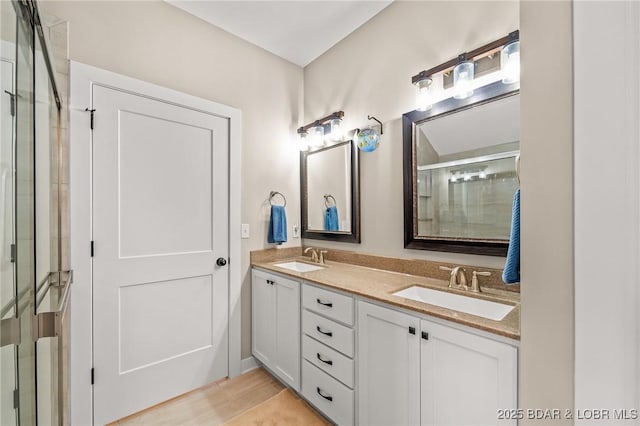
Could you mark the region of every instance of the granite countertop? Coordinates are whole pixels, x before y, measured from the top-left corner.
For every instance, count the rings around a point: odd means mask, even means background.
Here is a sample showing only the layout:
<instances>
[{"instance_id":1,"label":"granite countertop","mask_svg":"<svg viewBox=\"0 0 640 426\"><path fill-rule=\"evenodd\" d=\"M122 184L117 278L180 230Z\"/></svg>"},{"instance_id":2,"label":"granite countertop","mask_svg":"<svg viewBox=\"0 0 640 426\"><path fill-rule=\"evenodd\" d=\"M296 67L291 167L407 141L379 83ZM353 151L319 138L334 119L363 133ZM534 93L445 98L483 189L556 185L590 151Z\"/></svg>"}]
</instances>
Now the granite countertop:
<instances>
[{"instance_id":1,"label":"granite countertop","mask_svg":"<svg viewBox=\"0 0 640 426\"><path fill-rule=\"evenodd\" d=\"M325 286L396 306L465 325L516 340L520 340L520 303L519 294L507 291L502 291L497 289L483 288L480 295L466 291L448 289L448 282L441 280L331 261L327 261L324 269L308 272L298 272L276 266L274 264L293 261L311 263L307 257L293 257L272 261L253 261L252 266L309 282ZM509 304L516 307L500 321L496 321L392 295L396 292L415 285L417 285L497 302Z\"/></svg>"}]
</instances>

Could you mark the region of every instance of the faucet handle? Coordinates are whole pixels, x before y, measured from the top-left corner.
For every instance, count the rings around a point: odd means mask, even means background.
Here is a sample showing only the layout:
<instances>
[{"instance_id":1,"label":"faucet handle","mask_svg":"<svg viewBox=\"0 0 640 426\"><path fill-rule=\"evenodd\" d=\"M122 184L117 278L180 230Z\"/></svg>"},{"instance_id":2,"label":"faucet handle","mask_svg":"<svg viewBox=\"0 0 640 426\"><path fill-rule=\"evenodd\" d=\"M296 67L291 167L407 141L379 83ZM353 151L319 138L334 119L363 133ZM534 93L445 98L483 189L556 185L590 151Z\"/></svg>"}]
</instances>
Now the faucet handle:
<instances>
[{"instance_id":1,"label":"faucet handle","mask_svg":"<svg viewBox=\"0 0 640 426\"><path fill-rule=\"evenodd\" d=\"M486 271L476 271L474 270L472 274L472 280L471 291L473 292L480 293L481 291L479 283L478 276L490 276L491 274L490 272Z\"/></svg>"},{"instance_id":2,"label":"faucet handle","mask_svg":"<svg viewBox=\"0 0 640 426\"><path fill-rule=\"evenodd\" d=\"M320 250L319 253L319 263L325 265L324 254L328 253L328 250Z\"/></svg>"}]
</instances>

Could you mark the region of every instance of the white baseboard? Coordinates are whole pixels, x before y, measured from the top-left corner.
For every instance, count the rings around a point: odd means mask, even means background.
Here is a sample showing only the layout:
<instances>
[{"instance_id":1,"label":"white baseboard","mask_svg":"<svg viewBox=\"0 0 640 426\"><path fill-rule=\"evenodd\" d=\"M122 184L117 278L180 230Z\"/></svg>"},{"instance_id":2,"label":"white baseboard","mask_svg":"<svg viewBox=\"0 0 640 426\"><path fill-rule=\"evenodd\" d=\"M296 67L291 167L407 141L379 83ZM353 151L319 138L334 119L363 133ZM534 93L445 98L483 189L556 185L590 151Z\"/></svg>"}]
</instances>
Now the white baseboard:
<instances>
[{"instance_id":1,"label":"white baseboard","mask_svg":"<svg viewBox=\"0 0 640 426\"><path fill-rule=\"evenodd\" d=\"M250 356L246 358L241 360L241 374L247 373L248 372L259 367L260 365L258 361L252 356Z\"/></svg>"}]
</instances>

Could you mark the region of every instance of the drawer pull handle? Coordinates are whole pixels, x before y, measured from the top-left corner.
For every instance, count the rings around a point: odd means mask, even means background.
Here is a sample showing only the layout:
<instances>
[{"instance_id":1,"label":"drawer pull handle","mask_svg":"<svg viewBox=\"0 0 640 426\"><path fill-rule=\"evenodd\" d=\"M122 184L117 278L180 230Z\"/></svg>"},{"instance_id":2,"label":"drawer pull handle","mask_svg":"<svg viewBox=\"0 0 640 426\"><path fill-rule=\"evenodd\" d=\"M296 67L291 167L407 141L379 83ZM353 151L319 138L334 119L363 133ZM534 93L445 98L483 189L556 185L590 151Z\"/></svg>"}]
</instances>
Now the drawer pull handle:
<instances>
[{"instance_id":1,"label":"drawer pull handle","mask_svg":"<svg viewBox=\"0 0 640 426\"><path fill-rule=\"evenodd\" d=\"M333 333L330 331L323 331L321 327L319 326L316 327L316 328L318 332L325 335L329 337L332 337Z\"/></svg>"},{"instance_id":2,"label":"drawer pull handle","mask_svg":"<svg viewBox=\"0 0 640 426\"><path fill-rule=\"evenodd\" d=\"M267 281L266 279L267 284L272 285L274 285L274 281L272 280L267 279Z\"/></svg>"},{"instance_id":3,"label":"drawer pull handle","mask_svg":"<svg viewBox=\"0 0 640 426\"><path fill-rule=\"evenodd\" d=\"M326 307L332 308L333 304L334 303L328 302L324 302L320 300L322 299L317 298L317 303Z\"/></svg>"},{"instance_id":4,"label":"drawer pull handle","mask_svg":"<svg viewBox=\"0 0 640 426\"><path fill-rule=\"evenodd\" d=\"M318 387L317 388L317 393L323 398L329 401L333 401L333 397L329 395L325 395L322 390Z\"/></svg>"},{"instance_id":5,"label":"drawer pull handle","mask_svg":"<svg viewBox=\"0 0 640 426\"><path fill-rule=\"evenodd\" d=\"M324 363L328 365L333 365L333 361L331 360L323 359L319 352L318 354L317 352L317 359Z\"/></svg>"}]
</instances>

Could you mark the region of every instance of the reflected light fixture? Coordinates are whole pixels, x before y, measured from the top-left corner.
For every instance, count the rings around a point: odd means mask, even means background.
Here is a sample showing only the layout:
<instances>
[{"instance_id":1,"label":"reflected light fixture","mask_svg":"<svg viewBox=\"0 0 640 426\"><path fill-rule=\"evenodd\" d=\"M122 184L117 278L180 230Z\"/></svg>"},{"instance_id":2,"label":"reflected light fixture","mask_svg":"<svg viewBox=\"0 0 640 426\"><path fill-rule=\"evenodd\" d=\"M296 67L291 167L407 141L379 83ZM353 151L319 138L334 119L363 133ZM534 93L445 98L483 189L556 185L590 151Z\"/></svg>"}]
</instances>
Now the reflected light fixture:
<instances>
[{"instance_id":1,"label":"reflected light fixture","mask_svg":"<svg viewBox=\"0 0 640 426\"><path fill-rule=\"evenodd\" d=\"M454 90L454 99L465 99L473 95L474 89L473 91L474 70L475 66L474 62L467 60L466 54L463 54L458 57L458 63L454 68L453 82Z\"/></svg>"},{"instance_id":2,"label":"reflected light fixture","mask_svg":"<svg viewBox=\"0 0 640 426\"><path fill-rule=\"evenodd\" d=\"M518 31L509 34L509 41L503 48L501 52L501 58L502 82L506 84L511 84L520 81L520 45Z\"/></svg>"},{"instance_id":3,"label":"reflected light fixture","mask_svg":"<svg viewBox=\"0 0 640 426\"><path fill-rule=\"evenodd\" d=\"M433 81L431 77L424 75L420 73L417 80L415 81L416 91L416 110L421 111L425 111L429 110L432 106L431 87Z\"/></svg>"},{"instance_id":4,"label":"reflected light fixture","mask_svg":"<svg viewBox=\"0 0 640 426\"><path fill-rule=\"evenodd\" d=\"M478 175L480 179L486 179L487 176L486 171L482 170L481 170Z\"/></svg>"}]
</instances>

